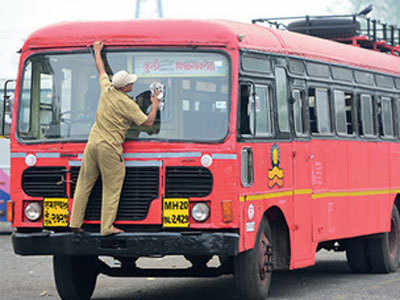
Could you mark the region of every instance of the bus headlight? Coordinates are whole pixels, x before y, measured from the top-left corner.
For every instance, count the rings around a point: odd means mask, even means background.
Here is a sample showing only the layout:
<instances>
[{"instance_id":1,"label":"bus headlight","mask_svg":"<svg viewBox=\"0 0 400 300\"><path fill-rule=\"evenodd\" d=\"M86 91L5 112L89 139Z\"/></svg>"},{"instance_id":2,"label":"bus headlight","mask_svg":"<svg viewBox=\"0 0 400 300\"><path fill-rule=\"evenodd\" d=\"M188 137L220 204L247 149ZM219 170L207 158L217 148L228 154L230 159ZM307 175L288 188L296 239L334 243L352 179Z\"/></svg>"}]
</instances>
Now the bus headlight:
<instances>
[{"instance_id":1,"label":"bus headlight","mask_svg":"<svg viewBox=\"0 0 400 300\"><path fill-rule=\"evenodd\" d=\"M28 204L25 209L25 215L28 220L32 221L36 221L41 218L42 214L42 209L41 205L37 202L33 202L29 204Z\"/></svg>"},{"instance_id":2,"label":"bus headlight","mask_svg":"<svg viewBox=\"0 0 400 300\"><path fill-rule=\"evenodd\" d=\"M208 219L210 213L210 209L208 205L206 203L202 202L201 203L197 203L193 205L191 213L193 219L198 222L202 222Z\"/></svg>"}]
</instances>

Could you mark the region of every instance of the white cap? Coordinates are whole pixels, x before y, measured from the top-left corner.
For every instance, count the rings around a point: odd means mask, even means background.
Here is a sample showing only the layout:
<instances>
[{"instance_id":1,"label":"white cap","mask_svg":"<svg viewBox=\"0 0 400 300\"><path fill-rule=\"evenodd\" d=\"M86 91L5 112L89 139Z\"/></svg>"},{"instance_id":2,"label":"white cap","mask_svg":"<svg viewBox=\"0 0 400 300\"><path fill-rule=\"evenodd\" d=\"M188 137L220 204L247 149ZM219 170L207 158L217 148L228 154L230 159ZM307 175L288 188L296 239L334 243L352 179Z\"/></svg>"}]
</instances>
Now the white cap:
<instances>
[{"instance_id":1,"label":"white cap","mask_svg":"<svg viewBox=\"0 0 400 300\"><path fill-rule=\"evenodd\" d=\"M129 74L128 72L124 71L120 71L116 73L115 73L112 78L112 85L116 88L120 88L132 83L133 83L137 80L137 76L134 74Z\"/></svg>"}]
</instances>

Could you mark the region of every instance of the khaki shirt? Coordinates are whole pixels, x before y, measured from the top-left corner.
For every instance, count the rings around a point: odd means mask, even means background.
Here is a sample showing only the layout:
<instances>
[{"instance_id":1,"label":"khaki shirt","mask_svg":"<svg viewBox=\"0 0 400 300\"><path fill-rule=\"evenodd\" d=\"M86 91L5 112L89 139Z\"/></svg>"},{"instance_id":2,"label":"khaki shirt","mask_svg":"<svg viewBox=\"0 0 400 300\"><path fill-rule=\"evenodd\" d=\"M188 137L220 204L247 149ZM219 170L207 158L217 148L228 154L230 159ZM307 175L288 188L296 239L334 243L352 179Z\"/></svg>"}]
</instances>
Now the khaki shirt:
<instances>
[{"instance_id":1,"label":"khaki shirt","mask_svg":"<svg viewBox=\"0 0 400 300\"><path fill-rule=\"evenodd\" d=\"M122 154L122 143L124 142L127 131L134 121L138 126L144 123L147 119L147 115L143 113L139 107L130 97L114 88L106 74L104 74L99 79L101 93L96 115L96 120L91 130L89 138L89 142L99 142L104 141L109 144L120 154Z\"/></svg>"}]
</instances>

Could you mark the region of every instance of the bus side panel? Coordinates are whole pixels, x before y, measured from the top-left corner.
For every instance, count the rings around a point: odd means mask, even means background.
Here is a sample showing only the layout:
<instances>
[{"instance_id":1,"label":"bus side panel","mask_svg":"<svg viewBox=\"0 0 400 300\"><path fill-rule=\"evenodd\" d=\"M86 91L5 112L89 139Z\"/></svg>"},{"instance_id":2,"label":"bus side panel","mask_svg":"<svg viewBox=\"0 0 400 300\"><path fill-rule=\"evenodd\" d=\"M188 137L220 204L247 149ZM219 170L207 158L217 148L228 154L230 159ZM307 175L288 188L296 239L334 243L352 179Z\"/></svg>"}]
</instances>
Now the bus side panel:
<instances>
[{"instance_id":1,"label":"bus side panel","mask_svg":"<svg viewBox=\"0 0 400 300\"><path fill-rule=\"evenodd\" d=\"M312 201L311 178L311 169L310 146L309 141L293 141L293 153L294 193L294 224L293 228L294 242L291 246L291 251L292 263L291 268L297 268L312 265L315 263L315 250L317 245L316 241L313 241L312 226Z\"/></svg>"},{"instance_id":2,"label":"bus side panel","mask_svg":"<svg viewBox=\"0 0 400 300\"><path fill-rule=\"evenodd\" d=\"M315 139L311 141L312 180L313 200L313 237L315 241L324 241L338 237L344 234L347 229L346 222L349 213L347 199L338 193L346 192L347 184L347 159L346 146L344 141Z\"/></svg>"},{"instance_id":3,"label":"bus side panel","mask_svg":"<svg viewBox=\"0 0 400 300\"><path fill-rule=\"evenodd\" d=\"M259 224L265 212L275 205L282 213L289 228L290 244L294 243L291 228L293 221L293 191L292 154L291 143L252 143L250 144L243 144L239 147L239 151L244 147L251 148L253 152L254 172L254 183L248 187L241 185L240 230L240 251L244 251L254 247ZM279 156L279 164L273 163L271 154L273 149L277 149ZM283 174L282 179L268 174L275 169L279 174ZM249 207L251 203L255 209L254 217L250 219ZM239 152L238 157L242 154Z\"/></svg>"},{"instance_id":4,"label":"bus side panel","mask_svg":"<svg viewBox=\"0 0 400 300\"><path fill-rule=\"evenodd\" d=\"M349 232L346 237L366 235L389 230L391 208L388 210L388 203L391 202L389 192L390 188L389 171L389 143L363 142L350 141L348 144L349 157L348 155L349 185L348 190L351 194L347 197L350 204L349 210L351 214L348 219L348 224Z\"/></svg>"}]
</instances>

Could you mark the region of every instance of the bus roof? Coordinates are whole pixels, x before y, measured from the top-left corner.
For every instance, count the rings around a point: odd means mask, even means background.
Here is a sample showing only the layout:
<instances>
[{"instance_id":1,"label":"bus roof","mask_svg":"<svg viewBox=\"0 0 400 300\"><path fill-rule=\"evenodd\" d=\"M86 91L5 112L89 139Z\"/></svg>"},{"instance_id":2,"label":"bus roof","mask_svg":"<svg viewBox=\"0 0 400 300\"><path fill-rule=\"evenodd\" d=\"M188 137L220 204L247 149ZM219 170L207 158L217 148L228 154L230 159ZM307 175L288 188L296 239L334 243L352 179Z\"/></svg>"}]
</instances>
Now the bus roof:
<instances>
[{"instance_id":1,"label":"bus roof","mask_svg":"<svg viewBox=\"0 0 400 300\"><path fill-rule=\"evenodd\" d=\"M400 61L398 57L318 38L286 31L268 28L258 25L219 20L136 20L132 21L75 22L55 24L38 30L29 36L24 45L22 50L32 49L76 47L84 47L91 44L96 40L103 40L106 45L123 46L155 46L160 45L182 46L193 45L234 48L249 49L278 53L283 53L302 57L374 70L394 74L400 74Z\"/></svg>"}]
</instances>

